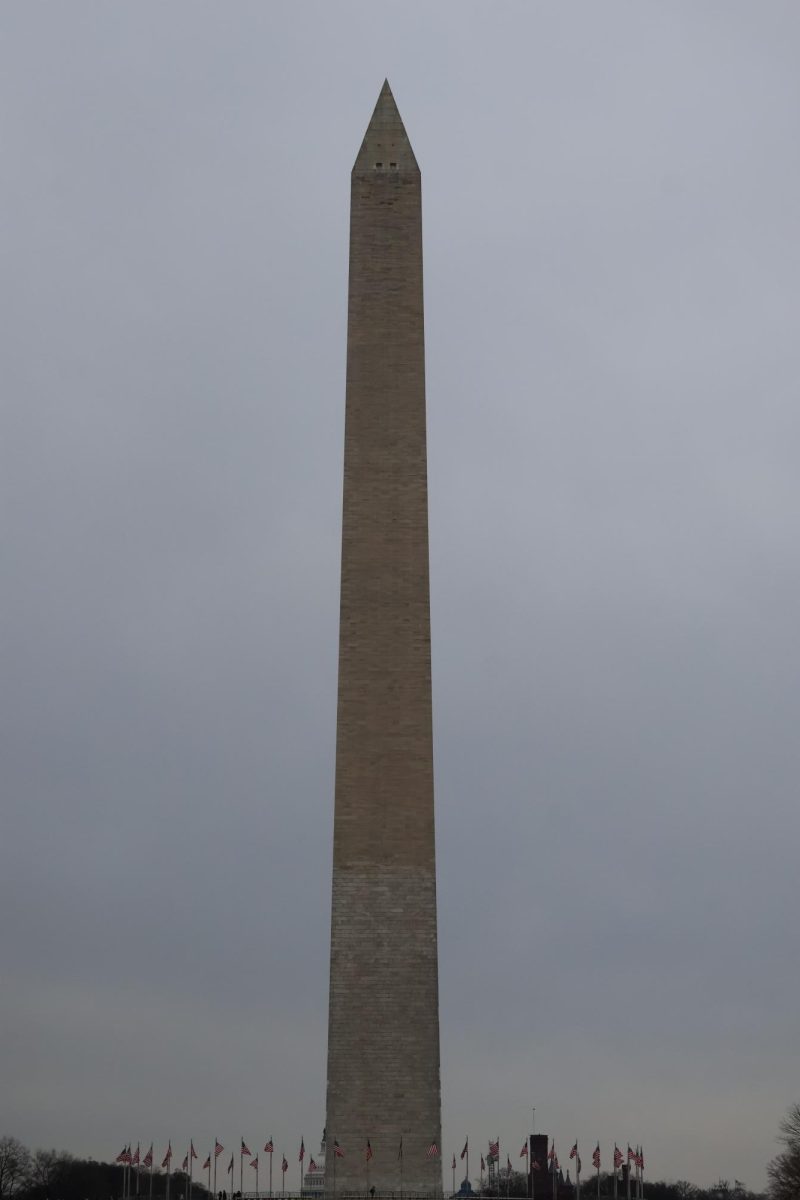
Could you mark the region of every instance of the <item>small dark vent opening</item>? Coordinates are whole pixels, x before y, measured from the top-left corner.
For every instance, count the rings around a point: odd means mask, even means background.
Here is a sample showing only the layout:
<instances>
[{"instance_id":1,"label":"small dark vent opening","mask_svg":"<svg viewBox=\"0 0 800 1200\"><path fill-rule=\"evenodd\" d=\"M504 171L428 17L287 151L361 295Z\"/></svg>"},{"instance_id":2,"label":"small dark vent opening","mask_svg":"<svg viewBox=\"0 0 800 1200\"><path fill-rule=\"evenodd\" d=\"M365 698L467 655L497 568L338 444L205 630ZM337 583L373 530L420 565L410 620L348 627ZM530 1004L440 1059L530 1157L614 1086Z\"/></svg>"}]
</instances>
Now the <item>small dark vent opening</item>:
<instances>
[{"instance_id":1,"label":"small dark vent opening","mask_svg":"<svg viewBox=\"0 0 800 1200\"><path fill-rule=\"evenodd\" d=\"M390 162L389 166L390 166L391 169L396 169L397 167L397 163L395 162Z\"/></svg>"},{"instance_id":2,"label":"small dark vent opening","mask_svg":"<svg viewBox=\"0 0 800 1200\"><path fill-rule=\"evenodd\" d=\"M381 162L377 162L376 161L375 166L377 169L381 169L383 167L383 163Z\"/></svg>"}]
</instances>

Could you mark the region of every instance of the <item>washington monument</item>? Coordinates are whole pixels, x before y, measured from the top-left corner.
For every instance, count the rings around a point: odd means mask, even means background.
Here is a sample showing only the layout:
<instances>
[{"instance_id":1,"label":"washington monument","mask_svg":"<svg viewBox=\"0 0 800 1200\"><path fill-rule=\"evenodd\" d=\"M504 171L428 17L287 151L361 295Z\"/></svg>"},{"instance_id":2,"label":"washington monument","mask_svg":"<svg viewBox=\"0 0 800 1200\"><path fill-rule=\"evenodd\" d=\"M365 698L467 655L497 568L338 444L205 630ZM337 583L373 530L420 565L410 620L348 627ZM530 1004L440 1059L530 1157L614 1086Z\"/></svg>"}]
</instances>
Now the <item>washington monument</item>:
<instances>
[{"instance_id":1,"label":"washington monument","mask_svg":"<svg viewBox=\"0 0 800 1200\"><path fill-rule=\"evenodd\" d=\"M383 87L352 171L342 547L327 1094L326 1194L369 1190L441 1194L441 1120L432 730L421 206L421 174L387 81Z\"/></svg>"}]
</instances>

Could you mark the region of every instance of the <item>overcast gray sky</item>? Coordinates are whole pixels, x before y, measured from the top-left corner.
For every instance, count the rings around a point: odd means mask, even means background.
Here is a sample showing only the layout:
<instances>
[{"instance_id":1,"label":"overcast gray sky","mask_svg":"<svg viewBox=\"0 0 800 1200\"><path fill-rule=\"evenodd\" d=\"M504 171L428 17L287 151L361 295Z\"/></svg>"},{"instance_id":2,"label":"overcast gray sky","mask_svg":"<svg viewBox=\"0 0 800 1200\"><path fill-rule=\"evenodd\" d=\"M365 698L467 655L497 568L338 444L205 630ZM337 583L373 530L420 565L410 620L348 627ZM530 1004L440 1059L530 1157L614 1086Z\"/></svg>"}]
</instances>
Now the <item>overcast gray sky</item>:
<instances>
[{"instance_id":1,"label":"overcast gray sky","mask_svg":"<svg viewBox=\"0 0 800 1200\"><path fill-rule=\"evenodd\" d=\"M643 1142L650 1175L763 1184L780 1114L800 1093L798 898L800 375L800 10L795 3L404 4L6 3L0 12L2 446L0 501L2 1047L0 1132L108 1159L129 1139L180 1147L272 1137L294 1162L301 1134L316 1149L324 1108L350 169L384 77L388 75L423 173L444 1138L444 1157L498 1134L516 1163L532 1107L559 1148Z\"/></svg>"}]
</instances>

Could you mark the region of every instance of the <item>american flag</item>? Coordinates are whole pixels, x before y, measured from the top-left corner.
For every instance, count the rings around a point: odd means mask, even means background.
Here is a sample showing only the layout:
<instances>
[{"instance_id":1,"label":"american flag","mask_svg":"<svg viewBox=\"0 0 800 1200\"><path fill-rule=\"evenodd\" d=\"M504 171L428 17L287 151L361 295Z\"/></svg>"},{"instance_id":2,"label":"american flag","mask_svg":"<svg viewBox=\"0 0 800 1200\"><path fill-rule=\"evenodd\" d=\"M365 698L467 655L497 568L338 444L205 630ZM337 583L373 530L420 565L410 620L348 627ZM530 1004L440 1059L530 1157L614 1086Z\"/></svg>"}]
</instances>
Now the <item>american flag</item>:
<instances>
[{"instance_id":1,"label":"american flag","mask_svg":"<svg viewBox=\"0 0 800 1200\"><path fill-rule=\"evenodd\" d=\"M426 1157L430 1160L439 1156L439 1149L437 1144L435 1141L430 1144L426 1153Z\"/></svg>"},{"instance_id":2,"label":"american flag","mask_svg":"<svg viewBox=\"0 0 800 1200\"><path fill-rule=\"evenodd\" d=\"M373 1153L369 1139L368 1139L366 1144L365 1153L365 1158L368 1163L373 1157Z\"/></svg>"},{"instance_id":3,"label":"american flag","mask_svg":"<svg viewBox=\"0 0 800 1200\"><path fill-rule=\"evenodd\" d=\"M247 1146L243 1138L241 1140L241 1148L240 1152L242 1156L243 1155L251 1156L252 1152L250 1150Z\"/></svg>"},{"instance_id":4,"label":"american flag","mask_svg":"<svg viewBox=\"0 0 800 1200\"><path fill-rule=\"evenodd\" d=\"M624 1157L622 1152L619 1148L615 1142L613 1161L615 1169L619 1169L623 1162Z\"/></svg>"},{"instance_id":5,"label":"american flag","mask_svg":"<svg viewBox=\"0 0 800 1200\"><path fill-rule=\"evenodd\" d=\"M576 1158L578 1151L577 1140L570 1151L569 1158L571 1159Z\"/></svg>"},{"instance_id":6,"label":"american flag","mask_svg":"<svg viewBox=\"0 0 800 1200\"><path fill-rule=\"evenodd\" d=\"M298 1161L303 1162L305 1155L304 1140L301 1136L301 1144L298 1157Z\"/></svg>"},{"instance_id":7,"label":"american flag","mask_svg":"<svg viewBox=\"0 0 800 1200\"><path fill-rule=\"evenodd\" d=\"M628 1143L627 1152L627 1157L629 1162L636 1159L636 1156L634 1152Z\"/></svg>"},{"instance_id":8,"label":"american flag","mask_svg":"<svg viewBox=\"0 0 800 1200\"><path fill-rule=\"evenodd\" d=\"M123 1149L117 1157L115 1161L120 1164L125 1164L127 1160L127 1146L124 1146Z\"/></svg>"},{"instance_id":9,"label":"american flag","mask_svg":"<svg viewBox=\"0 0 800 1200\"><path fill-rule=\"evenodd\" d=\"M313 1157L310 1157L309 1164L309 1172L314 1172L318 1170L318 1167Z\"/></svg>"},{"instance_id":10,"label":"american flag","mask_svg":"<svg viewBox=\"0 0 800 1200\"><path fill-rule=\"evenodd\" d=\"M644 1166L643 1151L641 1147L639 1149L639 1166L642 1171L644 1170Z\"/></svg>"},{"instance_id":11,"label":"american flag","mask_svg":"<svg viewBox=\"0 0 800 1200\"><path fill-rule=\"evenodd\" d=\"M510 1178L512 1171L512 1165L510 1161L510 1158L507 1154L507 1177Z\"/></svg>"},{"instance_id":12,"label":"american flag","mask_svg":"<svg viewBox=\"0 0 800 1200\"><path fill-rule=\"evenodd\" d=\"M171 1143L170 1142L161 1165L162 1165L162 1168L166 1167L170 1164L172 1156Z\"/></svg>"},{"instance_id":13,"label":"american flag","mask_svg":"<svg viewBox=\"0 0 800 1200\"><path fill-rule=\"evenodd\" d=\"M593 1166L598 1170L600 1169L601 1165L601 1157L600 1152L599 1141L598 1143L592 1157Z\"/></svg>"},{"instance_id":14,"label":"american flag","mask_svg":"<svg viewBox=\"0 0 800 1200\"><path fill-rule=\"evenodd\" d=\"M138 1142L137 1145L137 1149L133 1156L131 1161L132 1165L139 1165L140 1161L140 1147Z\"/></svg>"},{"instance_id":15,"label":"american flag","mask_svg":"<svg viewBox=\"0 0 800 1200\"><path fill-rule=\"evenodd\" d=\"M193 1146L193 1141L190 1141L190 1155L191 1159L195 1159L198 1157L195 1150Z\"/></svg>"},{"instance_id":16,"label":"american flag","mask_svg":"<svg viewBox=\"0 0 800 1200\"><path fill-rule=\"evenodd\" d=\"M337 1158L344 1158L344 1152L339 1145L338 1140L334 1139L334 1156Z\"/></svg>"},{"instance_id":17,"label":"american flag","mask_svg":"<svg viewBox=\"0 0 800 1200\"><path fill-rule=\"evenodd\" d=\"M499 1156L499 1138L493 1142L489 1141L489 1153L491 1157L498 1158Z\"/></svg>"},{"instance_id":18,"label":"american flag","mask_svg":"<svg viewBox=\"0 0 800 1200\"><path fill-rule=\"evenodd\" d=\"M547 1156L551 1162L555 1160L556 1156L555 1144L554 1141Z\"/></svg>"},{"instance_id":19,"label":"american flag","mask_svg":"<svg viewBox=\"0 0 800 1200\"><path fill-rule=\"evenodd\" d=\"M203 1164L202 1167L203 1170L207 1170L210 1169L211 1163L211 1155L209 1154Z\"/></svg>"},{"instance_id":20,"label":"american flag","mask_svg":"<svg viewBox=\"0 0 800 1200\"><path fill-rule=\"evenodd\" d=\"M455 1154L453 1154L452 1161L452 1170L456 1170L456 1159Z\"/></svg>"},{"instance_id":21,"label":"american flag","mask_svg":"<svg viewBox=\"0 0 800 1200\"><path fill-rule=\"evenodd\" d=\"M580 1156L578 1154L576 1161L576 1176L580 1176L581 1171L582 1167Z\"/></svg>"},{"instance_id":22,"label":"american flag","mask_svg":"<svg viewBox=\"0 0 800 1200\"><path fill-rule=\"evenodd\" d=\"M233 1153L232 1153L229 1165L227 1169L227 1173L231 1173L233 1177L234 1161L234 1157Z\"/></svg>"},{"instance_id":23,"label":"american flag","mask_svg":"<svg viewBox=\"0 0 800 1200\"><path fill-rule=\"evenodd\" d=\"M188 1168L189 1158L188 1153L184 1159L182 1165L182 1169L185 1173Z\"/></svg>"},{"instance_id":24,"label":"american flag","mask_svg":"<svg viewBox=\"0 0 800 1200\"><path fill-rule=\"evenodd\" d=\"M153 1161L153 1147L152 1142L148 1151L143 1160L143 1165L148 1168L152 1167Z\"/></svg>"},{"instance_id":25,"label":"american flag","mask_svg":"<svg viewBox=\"0 0 800 1200\"><path fill-rule=\"evenodd\" d=\"M528 1157L528 1144L527 1139L520 1152L520 1157Z\"/></svg>"},{"instance_id":26,"label":"american flag","mask_svg":"<svg viewBox=\"0 0 800 1200\"><path fill-rule=\"evenodd\" d=\"M281 1168L284 1173L288 1170L288 1163L286 1159L285 1154L282 1158L282 1166Z\"/></svg>"},{"instance_id":27,"label":"american flag","mask_svg":"<svg viewBox=\"0 0 800 1200\"><path fill-rule=\"evenodd\" d=\"M483 1155L481 1155L481 1172L485 1172L485 1161Z\"/></svg>"},{"instance_id":28,"label":"american flag","mask_svg":"<svg viewBox=\"0 0 800 1200\"><path fill-rule=\"evenodd\" d=\"M468 1152L468 1137L463 1148L460 1157L463 1160Z\"/></svg>"},{"instance_id":29,"label":"american flag","mask_svg":"<svg viewBox=\"0 0 800 1200\"><path fill-rule=\"evenodd\" d=\"M258 1165L259 1167L258 1158L257 1154L254 1159L251 1161L250 1166L258 1172Z\"/></svg>"},{"instance_id":30,"label":"american flag","mask_svg":"<svg viewBox=\"0 0 800 1200\"><path fill-rule=\"evenodd\" d=\"M274 1150L273 1141L270 1137L264 1147L264 1152L272 1154Z\"/></svg>"},{"instance_id":31,"label":"american flag","mask_svg":"<svg viewBox=\"0 0 800 1200\"><path fill-rule=\"evenodd\" d=\"M214 1155L216 1159L219 1155L219 1154L223 1152L224 1146L215 1138L215 1146Z\"/></svg>"}]
</instances>

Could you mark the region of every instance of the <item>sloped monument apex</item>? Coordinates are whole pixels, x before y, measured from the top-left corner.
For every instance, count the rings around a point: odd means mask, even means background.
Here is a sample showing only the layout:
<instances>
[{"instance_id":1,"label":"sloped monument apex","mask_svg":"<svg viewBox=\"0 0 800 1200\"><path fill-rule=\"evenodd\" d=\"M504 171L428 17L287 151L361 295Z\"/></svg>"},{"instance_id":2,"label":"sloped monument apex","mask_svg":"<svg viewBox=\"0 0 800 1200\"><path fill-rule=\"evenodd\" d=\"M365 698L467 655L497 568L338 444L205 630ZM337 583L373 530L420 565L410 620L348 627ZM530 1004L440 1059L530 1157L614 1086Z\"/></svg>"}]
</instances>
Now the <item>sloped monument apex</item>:
<instances>
[{"instance_id":1,"label":"sloped monument apex","mask_svg":"<svg viewBox=\"0 0 800 1200\"><path fill-rule=\"evenodd\" d=\"M395 171L420 173L418 165L388 81L385 79L353 168L353 175L373 171Z\"/></svg>"},{"instance_id":2,"label":"sloped monument apex","mask_svg":"<svg viewBox=\"0 0 800 1200\"><path fill-rule=\"evenodd\" d=\"M426 442L421 175L391 91L385 82L351 174L351 198L337 723L334 815L325 1184L326 1200L370 1193L442 1197L440 1071Z\"/></svg>"}]
</instances>

